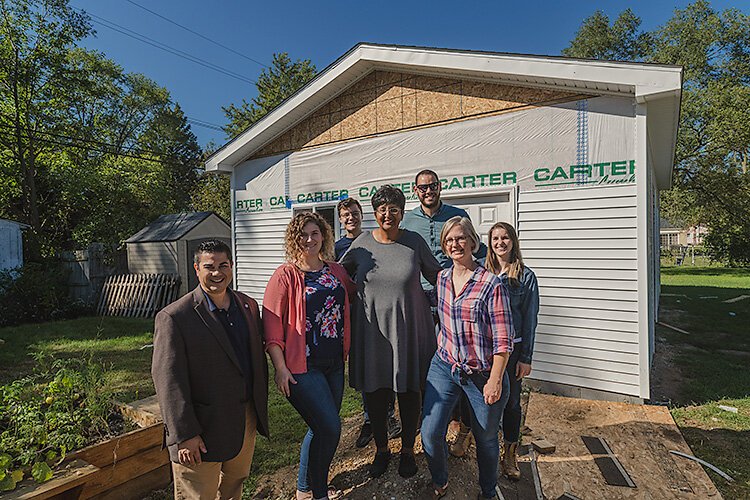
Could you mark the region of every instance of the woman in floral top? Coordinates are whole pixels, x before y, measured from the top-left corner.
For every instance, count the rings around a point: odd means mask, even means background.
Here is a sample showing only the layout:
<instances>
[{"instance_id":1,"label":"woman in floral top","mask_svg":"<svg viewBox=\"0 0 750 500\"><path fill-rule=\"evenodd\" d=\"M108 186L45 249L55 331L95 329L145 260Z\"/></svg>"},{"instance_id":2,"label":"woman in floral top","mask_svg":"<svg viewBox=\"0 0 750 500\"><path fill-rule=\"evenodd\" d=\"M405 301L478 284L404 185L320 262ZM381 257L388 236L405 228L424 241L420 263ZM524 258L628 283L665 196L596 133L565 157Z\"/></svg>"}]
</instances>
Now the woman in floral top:
<instances>
[{"instance_id":1,"label":"woman in floral top","mask_svg":"<svg viewBox=\"0 0 750 500\"><path fill-rule=\"evenodd\" d=\"M339 415L344 385L344 364L349 350L350 336L349 297L355 292L353 284L345 270L338 263L328 260L332 257L334 240L331 228L321 216L315 213L306 212L296 215L287 227L285 241L286 262L275 271L267 286L263 302L263 319L266 348L274 364L276 385L310 427L301 447L297 491L297 499L316 499L337 498L342 494L336 488L328 485L328 472L340 438L341 424Z\"/></svg>"}]
</instances>

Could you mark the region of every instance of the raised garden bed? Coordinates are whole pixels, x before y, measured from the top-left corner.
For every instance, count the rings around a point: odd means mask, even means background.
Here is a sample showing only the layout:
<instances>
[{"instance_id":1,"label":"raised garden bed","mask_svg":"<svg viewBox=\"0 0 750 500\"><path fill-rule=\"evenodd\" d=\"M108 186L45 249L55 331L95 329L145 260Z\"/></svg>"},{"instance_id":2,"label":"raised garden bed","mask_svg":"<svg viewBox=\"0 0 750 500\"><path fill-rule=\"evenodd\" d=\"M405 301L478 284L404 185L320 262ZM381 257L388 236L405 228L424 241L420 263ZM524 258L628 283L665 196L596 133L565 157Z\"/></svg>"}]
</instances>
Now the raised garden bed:
<instances>
[{"instance_id":1,"label":"raised garden bed","mask_svg":"<svg viewBox=\"0 0 750 500\"><path fill-rule=\"evenodd\" d=\"M39 500L51 498L62 499L110 499L139 498L154 490L165 488L171 481L171 471L167 449L162 449L163 435L163 426L158 417L158 405L155 414L142 410L142 406L153 407L153 397L130 404L117 404L118 408L126 416L143 427L82 449L68 455L63 463L55 471L51 481L40 484L25 480L13 491L0 495L4 499L32 499Z\"/></svg>"}]
</instances>

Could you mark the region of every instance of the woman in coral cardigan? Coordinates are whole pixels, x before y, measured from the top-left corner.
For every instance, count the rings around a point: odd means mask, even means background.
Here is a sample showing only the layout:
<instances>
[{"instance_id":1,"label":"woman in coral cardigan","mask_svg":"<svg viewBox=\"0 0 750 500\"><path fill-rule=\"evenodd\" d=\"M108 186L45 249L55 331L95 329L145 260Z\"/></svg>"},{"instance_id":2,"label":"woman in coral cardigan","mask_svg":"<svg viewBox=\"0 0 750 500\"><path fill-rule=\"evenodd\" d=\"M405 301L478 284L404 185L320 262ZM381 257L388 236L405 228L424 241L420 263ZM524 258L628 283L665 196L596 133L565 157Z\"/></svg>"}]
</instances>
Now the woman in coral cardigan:
<instances>
[{"instance_id":1,"label":"woman in coral cardigan","mask_svg":"<svg viewBox=\"0 0 750 500\"><path fill-rule=\"evenodd\" d=\"M344 365L350 345L349 297L355 293L354 286L344 268L332 260L334 239L330 226L318 213L305 212L296 215L287 227L285 239L286 262L275 271L267 286L263 301L263 319L266 348L274 364L276 385L310 427L301 447L297 492L297 499L333 499L342 495L336 488L328 485L328 472L340 438L341 424L339 413L344 389Z\"/></svg>"}]
</instances>

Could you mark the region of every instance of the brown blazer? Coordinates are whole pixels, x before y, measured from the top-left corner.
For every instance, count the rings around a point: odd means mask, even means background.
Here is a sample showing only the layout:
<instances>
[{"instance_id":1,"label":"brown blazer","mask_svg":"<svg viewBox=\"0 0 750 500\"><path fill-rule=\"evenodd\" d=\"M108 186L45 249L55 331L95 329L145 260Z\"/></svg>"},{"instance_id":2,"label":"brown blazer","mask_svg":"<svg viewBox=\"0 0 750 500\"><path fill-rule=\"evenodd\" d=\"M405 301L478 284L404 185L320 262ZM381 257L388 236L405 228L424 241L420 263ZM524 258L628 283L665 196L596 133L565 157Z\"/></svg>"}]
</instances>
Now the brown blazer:
<instances>
[{"instance_id":1,"label":"brown blazer","mask_svg":"<svg viewBox=\"0 0 750 500\"><path fill-rule=\"evenodd\" d=\"M245 423L246 383L234 349L222 325L210 312L203 290L199 286L165 308L156 315L154 334L154 347L151 371L165 427L165 440L172 462L178 462L177 445L197 435L202 436L207 452L201 455L204 461L223 462L237 455L243 443ZM260 434L268 437L268 369L262 338L262 326L257 302L244 294L229 290L233 294L238 306L242 308L249 329L251 364L253 375L252 400L257 416L257 427Z\"/></svg>"}]
</instances>

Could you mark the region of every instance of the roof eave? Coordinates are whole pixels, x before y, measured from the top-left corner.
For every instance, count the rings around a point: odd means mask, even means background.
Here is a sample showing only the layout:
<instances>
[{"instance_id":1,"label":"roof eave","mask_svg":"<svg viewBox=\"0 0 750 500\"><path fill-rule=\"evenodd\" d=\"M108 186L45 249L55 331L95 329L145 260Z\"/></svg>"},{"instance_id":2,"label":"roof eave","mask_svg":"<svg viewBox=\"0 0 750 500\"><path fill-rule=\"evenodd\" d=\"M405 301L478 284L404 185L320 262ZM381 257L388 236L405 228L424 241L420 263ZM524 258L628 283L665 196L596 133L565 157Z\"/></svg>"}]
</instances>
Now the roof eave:
<instances>
[{"instance_id":1,"label":"roof eave","mask_svg":"<svg viewBox=\"0 0 750 500\"><path fill-rule=\"evenodd\" d=\"M318 76L262 119L213 154L205 163L208 171L231 172L233 168L256 152L264 145L295 125L337 95L354 82L374 69L396 69L407 72L443 75L529 86L549 86L584 93L632 96L637 99L654 100L677 93L678 101L681 84L681 68L655 65L601 61L587 61L550 57L454 51L408 47L359 44L323 71Z\"/></svg>"}]
</instances>

